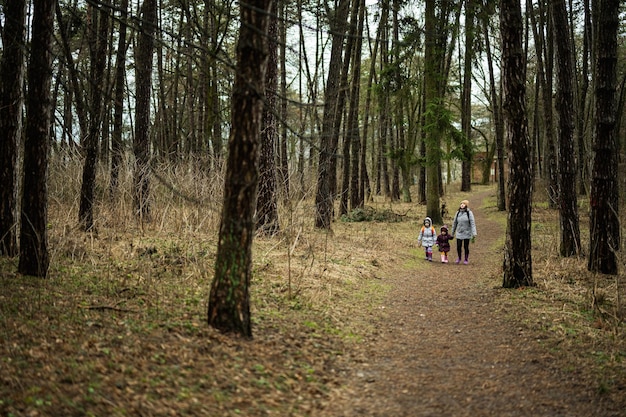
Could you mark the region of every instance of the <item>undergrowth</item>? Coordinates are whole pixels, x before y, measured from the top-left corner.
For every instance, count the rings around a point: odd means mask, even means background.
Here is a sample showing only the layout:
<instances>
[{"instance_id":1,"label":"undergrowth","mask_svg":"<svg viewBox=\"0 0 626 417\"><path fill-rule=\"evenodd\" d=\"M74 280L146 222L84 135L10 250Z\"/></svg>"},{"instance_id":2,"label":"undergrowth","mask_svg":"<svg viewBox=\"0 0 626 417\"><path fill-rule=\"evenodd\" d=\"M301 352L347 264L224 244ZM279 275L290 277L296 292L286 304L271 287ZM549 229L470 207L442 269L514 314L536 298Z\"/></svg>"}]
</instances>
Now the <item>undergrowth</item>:
<instances>
[{"instance_id":1,"label":"undergrowth","mask_svg":"<svg viewBox=\"0 0 626 417\"><path fill-rule=\"evenodd\" d=\"M571 372L588 375L600 395L618 395L626 386L626 342L624 321L626 317L626 307L623 301L623 294L626 287L626 255L618 253L620 268L619 276L610 276L588 272L586 255L589 239L588 203L584 200L579 201L581 244L581 255L565 258L559 257L559 216L558 211L548 209L540 194L533 204L531 237L534 287L502 291L499 302L512 323L533 334L535 339L550 352L558 356L562 367ZM506 224L505 213L494 211L490 215Z\"/></svg>"},{"instance_id":2,"label":"undergrowth","mask_svg":"<svg viewBox=\"0 0 626 417\"><path fill-rule=\"evenodd\" d=\"M119 190L111 200L106 181L99 181L94 230L88 234L77 227L80 164L75 159L53 160L50 178L49 228L51 267L48 280L16 275L16 259L0 259L0 415L163 415L175 409L178 415L313 415L327 404L328 392L341 386L334 358L345 354L373 329L371 319L389 292L382 278L400 268L417 267L417 232L426 211L421 205L374 200L368 208L356 210L334 224L331 231L314 230L312 190L297 190L289 204L280 204L281 232L275 237L256 236L253 251L253 281L250 289L254 339L249 341L224 336L207 327L205 316L217 245L222 174L194 168L160 166L152 191L153 223L139 223L132 215L129 170L122 176ZM599 391L611 394L624 388L626 346L624 340L623 271L615 278L587 273L584 258L558 258L558 217L538 203L533 212L533 246L534 288L501 291L497 301L513 325L541 335L536 339L565 358L563 367L583 368L594 377ZM505 226L506 214L496 211L494 198L478 209ZM467 195L454 190L445 199L458 202ZM492 250L497 254L504 244L504 235ZM491 280L499 281L497 270Z\"/></svg>"}]
</instances>

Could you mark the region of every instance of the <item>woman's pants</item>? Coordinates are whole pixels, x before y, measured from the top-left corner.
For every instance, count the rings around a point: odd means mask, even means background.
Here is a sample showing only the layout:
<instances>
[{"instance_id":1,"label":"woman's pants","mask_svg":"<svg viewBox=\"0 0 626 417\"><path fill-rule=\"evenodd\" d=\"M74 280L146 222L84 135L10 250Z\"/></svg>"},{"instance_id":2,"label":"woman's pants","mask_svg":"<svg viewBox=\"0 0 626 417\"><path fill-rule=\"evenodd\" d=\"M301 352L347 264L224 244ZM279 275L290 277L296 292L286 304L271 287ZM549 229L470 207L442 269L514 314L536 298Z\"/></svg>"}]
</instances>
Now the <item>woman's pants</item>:
<instances>
[{"instance_id":1,"label":"woman's pants","mask_svg":"<svg viewBox=\"0 0 626 417\"><path fill-rule=\"evenodd\" d=\"M457 239L457 249L458 259L463 259L461 258L462 252L462 247L464 247L465 254L465 258L463 258L467 261L468 260L470 239Z\"/></svg>"}]
</instances>

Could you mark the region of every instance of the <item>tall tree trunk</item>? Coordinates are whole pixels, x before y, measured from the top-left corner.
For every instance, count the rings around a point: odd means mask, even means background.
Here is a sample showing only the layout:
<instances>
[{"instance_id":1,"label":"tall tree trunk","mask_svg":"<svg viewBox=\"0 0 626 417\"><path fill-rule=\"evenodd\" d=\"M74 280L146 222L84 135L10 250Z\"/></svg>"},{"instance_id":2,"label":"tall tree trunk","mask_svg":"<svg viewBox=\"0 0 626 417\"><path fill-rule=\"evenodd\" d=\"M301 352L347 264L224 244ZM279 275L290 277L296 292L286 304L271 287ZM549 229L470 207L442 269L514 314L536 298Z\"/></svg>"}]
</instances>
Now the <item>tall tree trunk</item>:
<instances>
[{"instance_id":1,"label":"tall tree trunk","mask_svg":"<svg viewBox=\"0 0 626 417\"><path fill-rule=\"evenodd\" d=\"M365 105L365 110L363 116L363 129L360 153L359 174L359 199L358 206L362 207L369 198L371 194L371 187L367 167L367 148L369 132L372 97L372 87L376 76L375 65L377 57L381 30L379 26L373 48L370 46L371 53L366 92ZM372 149L375 149L374 143L376 143L372 137ZM368 34L369 36L369 25L368 27ZM367 36L367 39L371 38Z\"/></svg>"},{"instance_id":2,"label":"tall tree trunk","mask_svg":"<svg viewBox=\"0 0 626 417\"><path fill-rule=\"evenodd\" d=\"M196 157L206 151L209 147L211 137L210 132L212 125L210 119L211 100L209 88L211 83L208 59L208 54L204 53L200 55L200 70L198 76L199 83L197 92L199 104L198 108L199 112L198 119L199 133L196 150L195 148ZM206 16L204 20L209 20Z\"/></svg>"},{"instance_id":3,"label":"tall tree trunk","mask_svg":"<svg viewBox=\"0 0 626 417\"><path fill-rule=\"evenodd\" d=\"M220 76L216 61L211 60L211 74L212 74L210 83L211 95L211 110L212 130L211 134L213 153L215 161L215 168L218 173L223 168L224 151L224 141L222 137L223 133L222 122L222 105L220 100L219 83L218 81Z\"/></svg>"},{"instance_id":4,"label":"tall tree trunk","mask_svg":"<svg viewBox=\"0 0 626 417\"><path fill-rule=\"evenodd\" d=\"M439 28L437 23L436 4L435 0L426 0L425 13L425 37L424 68L425 122L424 128L425 132L426 160L426 215L431 218L434 224L439 224L442 220L440 209L440 193L439 173L440 163L441 133L437 127L443 99L440 95L441 71L444 54L441 43L438 38L443 35L437 33Z\"/></svg>"},{"instance_id":5,"label":"tall tree trunk","mask_svg":"<svg viewBox=\"0 0 626 417\"><path fill-rule=\"evenodd\" d=\"M617 114L616 90L617 86L617 36L619 24L619 0L598 0L593 5L599 8L594 11L598 17L597 25L595 75L595 125L593 143L593 165L590 198L591 213L590 218L590 253L587 267L591 271L614 275L618 274L618 268L616 252L620 249L620 221L618 180L615 172L618 162L617 157L619 149L616 126Z\"/></svg>"},{"instance_id":6,"label":"tall tree trunk","mask_svg":"<svg viewBox=\"0 0 626 417\"><path fill-rule=\"evenodd\" d=\"M364 28L365 10L365 0L359 0L358 5L359 11L357 33L356 32L357 40L353 62L352 79L352 90L351 95L350 110L348 135L351 148L350 155L351 159L349 177L350 208L354 209L363 205L363 196L360 191L359 180L361 157L360 153L363 147L361 141L366 139L360 137L359 124L359 110L360 96L361 74L362 38Z\"/></svg>"},{"instance_id":7,"label":"tall tree trunk","mask_svg":"<svg viewBox=\"0 0 626 417\"><path fill-rule=\"evenodd\" d=\"M63 105L63 134L61 148L68 152L73 151L75 143L72 138L73 124L72 106L73 96L73 92L72 88L64 88ZM67 74L69 71L66 71Z\"/></svg>"},{"instance_id":8,"label":"tall tree trunk","mask_svg":"<svg viewBox=\"0 0 626 417\"><path fill-rule=\"evenodd\" d=\"M164 52L164 46L165 44L162 31L158 31L154 33L157 38L155 55L156 57L156 78L158 81L158 87L155 92L157 96L157 108L156 112L158 116L155 118L154 129L154 140L155 158L160 161L176 161L177 154L170 152L170 150L176 141L172 128L172 121L176 116L171 110L171 104L168 100L166 91L169 87L167 84L171 82L165 72L164 55L170 56L170 51ZM157 14L158 24L161 25L162 19L160 8ZM201 56L201 73L206 70ZM202 83L203 88L207 83Z\"/></svg>"},{"instance_id":9,"label":"tall tree trunk","mask_svg":"<svg viewBox=\"0 0 626 417\"><path fill-rule=\"evenodd\" d=\"M269 235L273 235L279 232L279 222L278 218L275 152L278 133L276 116L277 91L278 47L278 25L277 16L279 0L274 0L270 19L268 32L269 44L265 84L265 104L263 108L259 167L260 179L257 206L257 230Z\"/></svg>"},{"instance_id":10,"label":"tall tree trunk","mask_svg":"<svg viewBox=\"0 0 626 417\"><path fill-rule=\"evenodd\" d=\"M474 29L475 4L473 0L465 0L465 46L462 95L461 105L462 109L461 114L461 126L463 134L465 138L462 149L463 154L461 182L461 191L467 192L471 191L472 156L471 127L471 121L472 117L471 113L472 105L471 100L472 78L472 65L474 56L473 45L475 36Z\"/></svg>"},{"instance_id":11,"label":"tall tree trunk","mask_svg":"<svg viewBox=\"0 0 626 417\"><path fill-rule=\"evenodd\" d=\"M506 198L505 175L504 164L505 158L504 135L504 128L502 120L502 116L500 96L497 92L490 40L489 27L489 21L486 15L483 19L483 27L485 43L485 47L489 76L489 84L490 98L496 138L497 172L498 191L497 194L497 206L499 211L506 211Z\"/></svg>"},{"instance_id":12,"label":"tall tree trunk","mask_svg":"<svg viewBox=\"0 0 626 417\"><path fill-rule=\"evenodd\" d=\"M113 62L114 48L114 33L117 33L115 26L112 19L111 13L107 11L106 16L108 34L105 49L105 70L102 87L104 96L102 102L101 118L102 130L99 150L98 153L99 157L98 161L106 167L109 167L111 143L111 134L113 110L114 103L112 99L114 86L113 76L114 72ZM112 7L111 0L107 0L101 4L106 7Z\"/></svg>"},{"instance_id":13,"label":"tall tree trunk","mask_svg":"<svg viewBox=\"0 0 626 417\"><path fill-rule=\"evenodd\" d=\"M88 134L84 141L85 160L83 167L79 214L79 222L84 231L91 230L94 225L93 211L96 170L101 129L103 90L106 58L108 25L108 15L105 11L101 11L94 6L90 5L90 15L88 32L89 36L90 56L90 113Z\"/></svg>"},{"instance_id":14,"label":"tall tree trunk","mask_svg":"<svg viewBox=\"0 0 626 417\"><path fill-rule=\"evenodd\" d=\"M143 221L151 222L150 197L150 111L151 82L153 63L154 37L157 20L157 0L144 0L141 11L142 19L135 55L136 65L136 102L135 111L136 117L134 144L135 166L133 190L134 194L134 206L135 214Z\"/></svg>"},{"instance_id":15,"label":"tall tree trunk","mask_svg":"<svg viewBox=\"0 0 626 417\"><path fill-rule=\"evenodd\" d=\"M330 229L333 215L334 189L333 179L337 176L332 171L336 166L333 160L336 160L337 148L334 138L338 135L338 127L337 119L339 115L338 108L340 92L339 93L343 49L349 0L340 0L337 9L333 12L330 24L332 36L332 43L325 95L324 112L319 153L316 197L315 204L315 228Z\"/></svg>"},{"instance_id":16,"label":"tall tree trunk","mask_svg":"<svg viewBox=\"0 0 626 417\"><path fill-rule=\"evenodd\" d=\"M183 38L178 36L175 56L174 56L172 86L169 95L172 105L171 114L173 115L171 125L171 133L172 135L167 152L171 159L177 161L181 161L181 127L185 126L184 121L184 117L180 114L181 110L180 104L183 100L179 97L181 86L181 79L183 76L181 65L183 61ZM179 33L184 34L187 21L184 11L181 11L179 26Z\"/></svg>"},{"instance_id":17,"label":"tall tree trunk","mask_svg":"<svg viewBox=\"0 0 626 417\"><path fill-rule=\"evenodd\" d=\"M58 0L57 0L55 9L57 22L59 27L59 34L61 41L61 47L63 51L63 57L66 63L68 69L69 85L68 89L71 89L71 96L74 98L76 114L78 120L80 131L80 144L82 145L84 139L88 136L89 128L87 112L87 105L85 104L84 91L86 90L80 82L80 76L75 64L68 37L69 24L69 19L66 27Z\"/></svg>"},{"instance_id":18,"label":"tall tree trunk","mask_svg":"<svg viewBox=\"0 0 626 417\"><path fill-rule=\"evenodd\" d=\"M400 170L402 183L401 192L402 202L409 203L413 202L411 191L411 187L414 183L413 178L413 172L416 165L417 137L415 130L415 113L411 113L416 110L411 100L411 93L407 92L407 86L404 86L398 97L398 102L396 110L397 116L397 123L402 124L402 128L398 130L399 137L402 148L401 155L399 156Z\"/></svg>"},{"instance_id":19,"label":"tall tree trunk","mask_svg":"<svg viewBox=\"0 0 626 417\"><path fill-rule=\"evenodd\" d=\"M390 32L388 27L389 18L390 0L382 0L381 20L379 24L382 28L382 33L380 39L380 74L378 95L379 113L379 135L378 158L378 163L380 167L377 174L380 178L379 183L382 188L378 190L385 198L391 198L391 182L389 176L389 161L388 156L390 149L390 144L391 140L389 136L390 128L390 108L389 89L383 85L387 82L387 76L383 75L388 71L389 59L389 54Z\"/></svg>"},{"instance_id":20,"label":"tall tree trunk","mask_svg":"<svg viewBox=\"0 0 626 417\"><path fill-rule=\"evenodd\" d=\"M421 106L423 94L422 90L418 88L414 90L412 86L406 87L410 92L403 93L403 103L407 117L407 151L403 158L406 171L404 181L408 182L404 188L408 188L414 185L414 176L423 164L417 163L418 159L420 136L419 132L421 124L421 118L422 108ZM412 197L409 191L405 197L405 202L412 202ZM452 178L448 170L448 183Z\"/></svg>"},{"instance_id":21,"label":"tall tree trunk","mask_svg":"<svg viewBox=\"0 0 626 417\"><path fill-rule=\"evenodd\" d=\"M553 116L553 99L552 101L553 87L554 55L553 50L554 40L550 7L547 10L541 0L538 4L538 9L537 13L539 17L538 23L535 19L535 13L532 9L532 3L530 15L535 38L539 40L536 44L537 61L541 87L544 121L544 139L543 143L545 147L545 166L544 171L548 177L545 179L550 208L557 208L558 194L558 161L555 143L555 132Z\"/></svg>"},{"instance_id":22,"label":"tall tree trunk","mask_svg":"<svg viewBox=\"0 0 626 417\"><path fill-rule=\"evenodd\" d=\"M356 30L356 10L353 10L349 19L346 23L346 27L343 31L346 37L341 73L336 110L334 133L332 137L332 146L335 151L335 157L331 159L331 166L330 170L333 199L338 195L337 189L338 185L337 173L338 175L339 148L340 136L345 142L347 126L347 113L345 105L349 90L349 78L351 62L356 38L354 34ZM346 154L342 152L341 159L345 164L345 158L349 156L349 146ZM348 11L346 11L346 19L350 8L353 4L348 4ZM346 151L344 143L343 150Z\"/></svg>"},{"instance_id":23,"label":"tall tree trunk","mask_svg":"<svg viewBox=\"0 0 626 417\"><path fill-rule=\"evenodd\" d=\"M400 53L398 45L400 45L399 26L399 16L400 2L397 0L392 0L392 54L390 54L392 61L392 81L395 85L397 89L389 96L390 102L390 136L392 139L392 147L390 152L393 156L392 160L392 178L391 197L392 201L399 201L401 197L400 172L403 165L403 157L407 152L406 146L403 107L402 81L400 75Z\"/></svg>"},{"instance_id":24,"label":"tall tree trunk","mask_svg":"<svg viewBox=\"0 0 626 417\"><path fill-rule=\"evenodd\" d=\"M22 127L23 87L25 65L24 59L26 0L14 0L6 4L4 10L3 50L0 62L0 185L0 245L0 255L13 257L18 254L17 236L18 232L18 219L17 206L18 200L17 162L18 148L21 141Z\"/></svg>"},{"instance_id":25,"label":"tall tree trunk","mask_svg":"<svg viewBox=\"0 0 626 417\"><path fill-rule=\"evenodd\" d=\"M419 167L418 178L418 203L421 205L425 205L427 201L427 191L426 193L427 186L426 179L427 175L426 142L427 133L425 128L426 124L426 92L425 94L426 83L425 76L422 81L422 88L423 92L420 99L421 110L419 113L419 121L421 128L419 135L419 148L418 155L421 162Z\"/></svg>"},{"instance_id":26,"label":"tall tree trunk","mask_svg":"<svg viewBox=\"0 0 626 417\"><path fill-rule=\"evenodd\" d=\"M580 253L580 235L576 189L576 174L577 170L574 150L574 115L571 110L574 109L573 72L573 54L565 0L551 0L553 24L555 31L558 82L557 86L556 107L559 117L558 147L559 165L559 205L561 234L560 249L561 256L570 256Z\"/></svg>"},{"instance_id":27,"label":"tall tree trunk","mask_svg":"<svg viewBox=\"0 0 626 417\"><path fill-rule=\"evenodd\" d=\"M122 136L123 130L124 98L125 86L126 64L126 51L127 47L126 43L127 25L126 23L128 11L128 0L121 0L118 37L118 44L116 58L114 101L114 106L111 159L110 184L110 197L112 202L115 198L117 193L124 149Z\"/></svg>"},{"instance_id":28,"label":"tall tree trunk","mask_svg":"<svg viewBox=\"0 0 626 417\"><path fill-rule=\"evenodd\" d=\"M219 62L215 57L221 47L220 42L225 35L219 31L222 26L227 27L229 25L224 25L220 22L225 18L221 15L228 12L220 12L221 6L220 2L215 0L211 0L210 3L211 16L210 21L211 47L214 52L209 58L209 72L210 80L209 84L210 94L210 103L211 137L215 171L220 172L223 166L224 152L223 128L222 123L222 113L223 113L219 89L220 70L218 66Z\"/></svg>"},{"instance_id":29,"label":"tall tree trunk","mask_svg":"<svg viewBox=\"0 0 626 417\"><path fill-rule=\"evenodd\" d=\"M278 169L280 184L284 194L284 200L288 201L290 197L289 158L288 146L287 111L287 96L288 92L287 85L287 68L286 64L287 40L287 28L286 17L288 9L288 5L286 1L281 1L279 12L279 32L280 40L279 44L280 58L280 108L279 112L282 123L280 123L279 148L279 165Z\"/></svg>"},{"instance_id":30,"label":"tall tree trunk","mask_svg":"<svg viewBox=\"0 0 626 417\"><path fill-rule=\"evenodd\" d=\"M591 13L589 4L589 0L583 0L584 17L583 36L583 46L581 58L582 66L580 73L580 80L578 102L578 116L576 119L576 132L577 136L579 169L578 184L578 191L580 195L587 195L587 190L589 179L589 166L586 156L588 152L587 128L589 120L588 115L588 111L587 96L589 88L589 65L591 34Z\"/></svg>"},{"instance_id":31,"label":"tall tree trunk","mask_svg":"<svg viewBox=\"0 0 626 417\"><path fill-rule=\"evenodd\" d=\"M509 207L503 268L503 287L510 288L533 285L531 247L531 232L532 166L525 101L526 61L522 46L523 26L520 3L515 0L502 0L500 7L500 22L502 42L502 68L504 91L503 110L508 142L510 144L509 159L510 168L508 189L509 193Z\"/></svg>"},{"instance_id":32,"label":"tall tree trunk","mask_svg":"<svg viewBox=\"0 0 626 417\"><path fill-rule=\"evenodd\" d=\"M304 137L307 121L307 115L311 113L308 107L303 111L299 111L298 142L298 162L297 166L298 178L298 183L300 187L299 196L304 195L305 191L305 151L306 145ZM297 24L299 36L298 43L298 73L302 74L304 71L307 76L307 80L311 79L308 66L308 62L305 51L305 41L303 27L303 0L297 0ZM299 77L299 84L298 93L299 101L303 103L304 89L303 77ZM310 94L315 94L314 88Z\"/></svg>"},{"instance_id":33,"label":"tall tree trunk","mask_svg":"<svg viewBox=\"0 0 626 417\"><path fill-rule=\"evenodd\" d=\"M54 26L54 8L57 0L40 0L34 3L34 13L32 27L31 52L27 73L29 87L26 96L26 121L25 130L24 177L21 210L20 251L18 270L21 274L46 277L49 265L49 254L47 244L47 174L50 146L51 105L52 45Z\"/></svg>"},{"instance_id":34,"label":"tall tree trunk","mask_svg":"<svg viewBox=\"0 0 626 417\"><path fill-rule=\"evenodd\" d=\"M533 92L533 97L532 99L534 103L532 113L532 129L529 134L531 137L531 141L533 152L532 156L533 168L533 178L544 178L544 164L543 157L544 153L543 144L544 142L541 137L541 130L540 126L541 120L541 88L541 84L539 72L535 76L535 86ZM529 120L529 131L530 129L530 122Z\"/></svg>"},{"instance_id":35,"label":"tall tree trunk","mask_svg":"<svg viewBox=\"0 0 626 417\"><path fill-rule=\"evenodd\" d=\"M544 7L540 6L536 11L531 0L526 0L526 8L533 34L537 64L536 75L536 82L533 130L534 145L536 149L534 155L538 170L533 170L533 173L538 175L545 181L549 204L553 207L556 196L555 189L551 187L549 179L556 167L556 156L553 148L550 143L552 139L553 121L552 103L550 90L551 86L551 77L546 72L551 73L551 67L547 64L551 62L552 56L548 57L549 53L546 46L545 31L550 29L545 27L545 17L542 16ZM545 160L541 159L542 153L546 156ZM543 109L538 108L542 105ZM548 179L544 178L547 174Z\"/></svg>"},{"instance_id":36,"label":"tall tree trunk","mask_svg":"<svg viewBox=\"0 0 626 417\"><path fill-rule=\"evenodd\" d=\"M259 135L262 122L263 99L265 74L268 56L266 41L272 0L254 0L247 3L240 3L241 15L241 24L237 49L237 64L232 96L232 126L230 138L224 193L224 202L222 211L214 279L211 286L208 309L208 324L224 332L232 332L248 337L252 336L250 313L249 288L251 277L251 252L254 229L253 215L255 210L259 175L258 161L260 144Z\"/></svg>"},{"instance_id":37,"label":"tall tree trunk","mask_svg":"<svg viewBox=\"0 0 626 417\"><path fill-rule=\"evenodd\" d=\"M183 148L183 153L185 157L189 157L193 150L194 144L198 135L196 119L197 98L195 93L196 89L196 82L194 78L194 57L189 53L187 62L186 93L186 111L188 119L188 133L185 138L185 142Z\"/></svg>"},{"instance_id":38,"label":"tall tree trunk","mask_svg":"<svg viewBox=\"0 0 626 417\"><path fill-rule=\"evenodd\" d=\"M348 213L349 208L354 208L354 205L349 206L349 202L357 204L358 199L358 167L360 146L359 131L359 115L358 108L359 102L361 63L361 48L362 44L361 37L363 26L361 18L362 17L361 8L362 0L353 0L350 30L349 36L353 37L355 41L350 52L352 55L351 61L352 61L351 75L349 83L350 94L349 95L349 105L342 153L343 159L343 166L340 211L340 215L344 215ZM354 197L352 193L357 193Z\"/></svg>"},{"instance_id":39,"label":"tall tree trunk","mask_svg":"<svg viewBox=\"0 0 626 417\"><path fill-rule=\"evenodd\" d=\"M427 185L426 181L427 175L426 164L422 163L419 168L418 183L418 202L422 205L426 204L427 200ZM420 136L419 151L419 156L422 161L426 161L426 148L425 133L423 128ZM425 120L425 116L422 116L421 119Z\"/></svg>"},{"instance_id":40,"label":"tall tree trunk","mask_svg":"<svg viewBox=\"0 0 626 417\"><path fill-rule=\"evenodd\" d=\"M351 128L350 110L346 119L347 125L345 131L344 140L342 144L342 168L341 187L339 193L339 215L343 216L347 214L349 210L349 198L350 172L352 163L351 146L352 139L350 130Z\"/></svg>"}]
</instances>

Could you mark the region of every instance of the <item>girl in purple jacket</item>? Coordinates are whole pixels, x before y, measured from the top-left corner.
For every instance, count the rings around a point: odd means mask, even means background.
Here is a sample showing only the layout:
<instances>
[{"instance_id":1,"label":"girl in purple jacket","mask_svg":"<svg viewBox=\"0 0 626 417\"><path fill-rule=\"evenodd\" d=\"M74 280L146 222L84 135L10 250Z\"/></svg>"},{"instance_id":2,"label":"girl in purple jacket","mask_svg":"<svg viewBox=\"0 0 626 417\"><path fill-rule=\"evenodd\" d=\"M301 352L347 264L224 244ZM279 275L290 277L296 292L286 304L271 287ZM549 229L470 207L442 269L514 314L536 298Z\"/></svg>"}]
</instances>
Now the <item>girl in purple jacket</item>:
<instances>
[{"instance_id":1,"label":"girl in purple jacket","mask_svg":"<svg viewBox=\"0 0 626 417\"><path fill-rule=\"evenodd\" d=\"M441 233L437 237L436 243L438 247L440 254L442 263L448 263L448 253L450 250L450 245L449 241L453 239L452 235L448 234L448 229L446 225L441 226Z\"/></svg>"}]
</instances>

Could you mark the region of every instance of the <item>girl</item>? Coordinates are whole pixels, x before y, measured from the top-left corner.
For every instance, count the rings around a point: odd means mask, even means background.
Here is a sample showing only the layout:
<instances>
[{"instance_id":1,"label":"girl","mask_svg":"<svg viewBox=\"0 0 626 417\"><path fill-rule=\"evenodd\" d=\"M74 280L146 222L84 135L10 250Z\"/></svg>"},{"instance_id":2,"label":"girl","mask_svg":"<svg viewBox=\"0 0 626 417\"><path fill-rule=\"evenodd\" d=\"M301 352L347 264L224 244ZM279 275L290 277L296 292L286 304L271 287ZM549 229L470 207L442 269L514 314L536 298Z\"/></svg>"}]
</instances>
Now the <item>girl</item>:
<instances>
[{"instance_id":1,"label":"girl","mask_svg":"<svg viewBox=\"0 0 626 417\"><path fill-rule=\"evenodd\" d=\"M442 263L448 263L448 253L450 250L450 245L449 241L453 239L453 236L448 234L448 229L446 225L441 226L441 232L439 236L437 236L436 244L437 244L440 254Z\"/></svg>"},{"instance_id":2,"label":"girl","mask_svg":"<svg viewBox=\"0 0 626 417\"><path fill-rule=\"evenodd\" d=\"M437 237L436 231L432 224L431 217L426 217L424 221L418 237L418 245L424 247L426 260L432 261L432 248L436 241Z\"/></svg>"}]
</instances>

